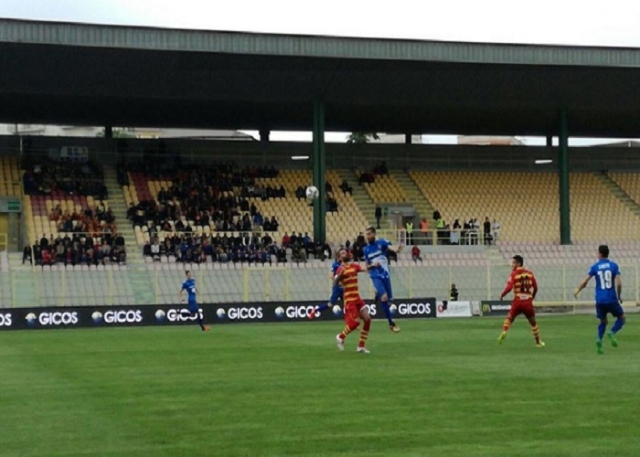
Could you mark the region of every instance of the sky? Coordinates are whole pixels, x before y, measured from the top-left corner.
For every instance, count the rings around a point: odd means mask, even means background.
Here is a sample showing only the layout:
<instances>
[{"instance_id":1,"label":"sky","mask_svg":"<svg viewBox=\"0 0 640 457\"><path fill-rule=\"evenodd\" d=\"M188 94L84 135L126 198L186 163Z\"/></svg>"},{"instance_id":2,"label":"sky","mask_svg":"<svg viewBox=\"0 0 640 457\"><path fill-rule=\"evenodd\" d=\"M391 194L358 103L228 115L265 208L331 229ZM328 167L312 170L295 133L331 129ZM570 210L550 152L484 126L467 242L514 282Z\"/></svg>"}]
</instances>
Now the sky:
<instances>
[{"instance_id":1,"label":"sky","mask_svg":"<svg viewBox=\"0 0 640 457\"><path fill-rule=\"evenodd\" d=\"M298 34L503 43L640 47L640 1L620 0L563 0L315 0L25 0L0 0L0 17L8 18L213 30ZM343 141L346 134L342 132L326 136L328 141ZM311 133L300 132L296 135L287 133L291 139L306 139ZM433 141L449 142L449 136L432 137ZM279 140L281 134L273 132L272 139Z\"/></svg>"}]
</instances>

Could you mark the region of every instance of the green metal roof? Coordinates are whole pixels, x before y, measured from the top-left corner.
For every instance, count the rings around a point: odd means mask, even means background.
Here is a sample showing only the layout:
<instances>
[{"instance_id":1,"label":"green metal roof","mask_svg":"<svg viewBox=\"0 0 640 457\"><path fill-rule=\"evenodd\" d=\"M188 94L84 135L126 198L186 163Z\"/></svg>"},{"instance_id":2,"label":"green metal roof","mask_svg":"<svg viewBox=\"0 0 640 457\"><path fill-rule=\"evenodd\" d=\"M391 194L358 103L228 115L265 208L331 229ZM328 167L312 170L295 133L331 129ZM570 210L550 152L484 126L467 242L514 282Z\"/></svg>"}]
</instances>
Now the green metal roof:
<instances>
[{"instance_id":1,"label":"green metal roof","mask_svg":"<svg viewBox=\"0 0 640 457\"><path fill-rule=\"evenodd\" d=\"M302 36L152 28L0 19L0 42L11 43L39 44L166 51L200 52L291 57L310 57L470 63L616 67L640 67L640 49L627 48L496 44L336 37L322 36Z\"/></svg>"}]
</instances>

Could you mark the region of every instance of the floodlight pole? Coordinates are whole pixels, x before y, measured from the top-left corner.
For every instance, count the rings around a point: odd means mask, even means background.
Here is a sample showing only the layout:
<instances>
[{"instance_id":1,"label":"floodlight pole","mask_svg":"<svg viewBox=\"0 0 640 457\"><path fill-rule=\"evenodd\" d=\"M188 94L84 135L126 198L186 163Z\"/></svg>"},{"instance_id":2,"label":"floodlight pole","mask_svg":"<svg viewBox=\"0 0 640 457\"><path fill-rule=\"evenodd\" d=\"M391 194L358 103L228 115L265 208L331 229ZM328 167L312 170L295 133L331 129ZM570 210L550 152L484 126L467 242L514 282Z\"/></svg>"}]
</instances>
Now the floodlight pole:
<instances>
[{"instance_id":1,"label":"floodlight pole","mask_svg":"<svg viewBox=\"0 0 640 457\"><path fill-rule=\"evenodd\" d=\"M325 184L326 180L325 176L326 164L325 141L325 107L323 102L315 101L313 107L313 184L319 189L319 198L314 201L313 208L313 227L314 231L313 235L314 241L326 242L326 193Z\"/></svg>"},{"instance_id":2,"label":"floodlight pole","mask_svg":"<svg viewBox=\"0 0 640 457\"><path fill-rule=\"evenodd\" d=\"M570 210L570 190L569 175L568 124L568 118L566 109L561 109L559 115L559 119L560 129L558 141L558 160L559 182L559 198L560 220L560 240L562 245L571 245Z\"/></svg>"}]
</instances>

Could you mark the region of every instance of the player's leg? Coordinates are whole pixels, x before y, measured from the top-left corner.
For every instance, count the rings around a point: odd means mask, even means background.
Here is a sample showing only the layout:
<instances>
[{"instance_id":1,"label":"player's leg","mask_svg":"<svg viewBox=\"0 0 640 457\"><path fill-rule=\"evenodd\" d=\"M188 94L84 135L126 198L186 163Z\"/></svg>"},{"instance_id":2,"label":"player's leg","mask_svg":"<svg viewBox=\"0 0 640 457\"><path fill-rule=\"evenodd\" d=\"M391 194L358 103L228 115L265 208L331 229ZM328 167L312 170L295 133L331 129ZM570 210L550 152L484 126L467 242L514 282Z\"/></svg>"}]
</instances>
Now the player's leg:
<instances>
[{"instance_id":1,"label":"player's leg","mask_svg":"<svg viewBox=\"0 0 640 457\"><path fill-rule=\"evenodd\" d=\"M336 343L339 349L342 351L344 350L344 341L349 334L358 328L359 324L359 314L357 308L348 303L345 307L345 315L344 313L345 326L342 332L336 336Z\"/></svg>"},{"instance_id":2,"label":"player's leg","mask_svg":"<svg viewBox=\"0 0 640 457\"><path fill-rule=\"evenodd\" d=\"M608 310L606 306L600 304L596 304L596 315L599 320L596 345L598 354L603 354L602 340L606 331L608 323L607 314L608 316Z\"/></svg>"},{"instance_id":3,"label":"player's leg","mask_svg":"<svg viewBox=\"0 0 640 457\"><path fill-rule=\"evenodd\" d=\"M618 343L616 338L616 334L621 330L624 325L626 321L626 317L623 309L620 303L612 306L611 308L611 312L614 317L616 317L616 320L614 324L608 334L608 336L613 347L617 347Z\"/></svg>"},{"instance_id":4,"label":"player's leg","mask_svg":"<svg viewBox=\"0 0 640 457\"><path fill-rule=\"evenodd\" d=\"M190 317L195 315L197 317L197 321L202 331L207 331L210 329L209 327L204 325L203 320L203 315L198 305L194 303L190 303L189 306L189 312L188 316Z\"/></svg>"},{"instance_id":5,"label":"player's leg","mask_svg":"<svg viewBox=\"0 0 640 457\"><path fill-rule=\"evenodd\" d=\"M539 349L545 346L545 343L541 341L539 330L536 319L533 303L527 303L523 308L523 313L527 319L532 329L532 333L533 333L536 345Z\"/></svg>"},{"instance_id":6,"label":"player's leg","mask_svg":"<svg viewBox=\"0 0 640 457\"><path fill-rule=\"evenodd\" d=\"M374 286L376 290L376 294L380 301L381 306L384 312L387 319L390 330L397 333L401 330L396 324L391 314L390 304L390 300L393 298L392 293L391 283L389 278L384 279L378 279L374 280Z\"/></svg>"},{"instance_id":7,"label":"player's leg","mask_svg":"<svg viewBox=\"0 0 640 457\"><path fill-rule=\"evenodd\" d=\"M363 353L370 353L366 348L366 342L368 338L369 333L371 324L371 318L368 310L363 301L360 305L360 316L363 322L363 327L360 333L360 338L358 346L358 352Z\"/></svg>"},{"instance_id":8,"label":"player's leg","mask_svg":"<svg viewBox=\"0 0 640 457\"><path fill-rule=\"evenodd\" d=\"M503 321L502 331L498 339L498 343L500 344L504 341L511 326L517 317L521 313L520 307L518 302L514 301L511 306L510 310L504 322Z\"/></svg>"},{"instance_id":9,"label":"player's leg","mask_svg":"<svg viewBox=\"0 0 640 457\"><path fill-rule=\"evenodd\" d=\"M334 287L330 298L328 302L318 306L309 314L309 320L315 319L316 315L326 310L330 307L336 304L338 301L343 299L344 291L342 287Z\"/></svg>"}]
</instances>

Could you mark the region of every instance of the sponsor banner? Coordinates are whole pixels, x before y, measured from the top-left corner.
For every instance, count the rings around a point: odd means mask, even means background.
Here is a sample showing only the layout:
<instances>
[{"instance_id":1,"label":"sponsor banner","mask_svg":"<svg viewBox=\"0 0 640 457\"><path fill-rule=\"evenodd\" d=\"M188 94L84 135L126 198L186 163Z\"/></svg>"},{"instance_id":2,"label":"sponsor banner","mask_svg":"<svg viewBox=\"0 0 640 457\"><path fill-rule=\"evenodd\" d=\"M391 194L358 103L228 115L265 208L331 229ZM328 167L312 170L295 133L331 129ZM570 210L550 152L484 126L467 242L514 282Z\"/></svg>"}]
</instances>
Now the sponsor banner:
<instances>
[{"instance_id":1,"label":"sponsor banner","mask_svg":"<svg viewBox=\"0 0 640 457\"><path fill-rule=\"evenodd\" d=\"M511 307L511 303L507 301L481 301L481 305L482 316L489 317L493 316L498 317L502 317L507 316L509 311Z\"/></svg>"},{"instance_id":2,"label":"sponsor banner","mask_svg":"<svg viewBox=\"0 0 640 457\"><path fill-rule=\"evenodd\" d=\"M128 305L130 306L22 308L0 309L0 330L84 328L94 328L120 326L136 326L195 325L199 315L190 314L185 305L146 305L142 306ZM200 305L199 313L206 324L257 322L285 322L308 321L310 314L319 302L283 303L263 302L261 303L239 303L205 304ZM437 314L435 297L422 299L398 300L391 306L392 315L399 318L435 318ZM342 306L336 305L317 316L315 320L339 320L343 319ZM373 319L385 319L384 314L375 303L366 302Z\"/></svg>"},{"instance_id":3,"label":"sponsor banner","mask_svg":"<svg viewBox=\"0 0 640 457\"><path fill-rule=\"evenodd\" d=\"M438 302L437 307L437 318L451 318L472 317L471 302L467 301L452 301L448 302L444 301L442 302Z\"/></svg>"}]
</instances>

